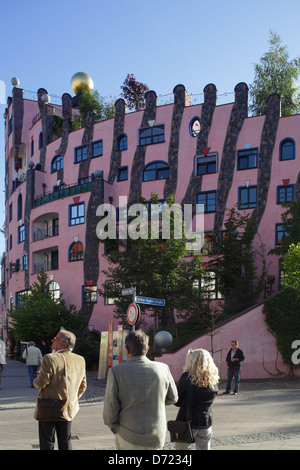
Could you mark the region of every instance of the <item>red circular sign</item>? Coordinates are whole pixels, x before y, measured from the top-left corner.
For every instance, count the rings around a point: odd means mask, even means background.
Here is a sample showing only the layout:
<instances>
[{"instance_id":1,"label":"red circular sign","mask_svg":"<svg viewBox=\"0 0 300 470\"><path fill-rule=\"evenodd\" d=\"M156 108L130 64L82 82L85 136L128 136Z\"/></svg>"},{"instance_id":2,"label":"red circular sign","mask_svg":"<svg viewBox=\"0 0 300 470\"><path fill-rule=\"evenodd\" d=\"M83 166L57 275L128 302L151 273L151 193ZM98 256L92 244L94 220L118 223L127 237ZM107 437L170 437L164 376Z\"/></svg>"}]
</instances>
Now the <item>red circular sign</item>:
<instances>
[{"instance_id":1,"label":"red circular sign","mask_svg":"<svg viewBox=\"0 0 300 470\"><path fill-rule=\"evenodd\" d=\"M134 325L138 320L139 314L139 307L137 304L131 303L133 304L130 304L127 310L127 320L130 325Z\"/></svg>"}]
</instances>

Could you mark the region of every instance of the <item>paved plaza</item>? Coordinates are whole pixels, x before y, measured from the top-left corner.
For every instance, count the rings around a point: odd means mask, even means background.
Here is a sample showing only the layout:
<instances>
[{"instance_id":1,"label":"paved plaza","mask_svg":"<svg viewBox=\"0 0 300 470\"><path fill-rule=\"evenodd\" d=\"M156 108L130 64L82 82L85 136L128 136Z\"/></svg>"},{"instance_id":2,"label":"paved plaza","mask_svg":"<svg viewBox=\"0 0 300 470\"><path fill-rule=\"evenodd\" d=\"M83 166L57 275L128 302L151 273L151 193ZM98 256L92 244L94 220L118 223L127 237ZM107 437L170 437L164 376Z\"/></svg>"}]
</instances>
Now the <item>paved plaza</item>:
<instances>
[{"instance_id":1,"label":"paved plaza","mask_svg":"<svg viewBox=\"0 0 300 470\"><path fill-rule=\"evenodd\" d=\"M213 412L214 422L213 426L214 436L212 442L212 450L300 450L300 379L290 379L286 378L261 381L241 381L240 395L217 396L213 406ZM20 362L9 359L3 373L0 394L0 450L38 450L38 442L37 423L33 417L34 408L38 391L29 387L29 379L26 366ZM72 432L72 444L74 450L114 450L114 436L103 423L103 399L105 391L105 382L98 380L96 373L88 373L88 388L80 401L80 411L73 421ZM175 419L178 410L174 405L167 408L167 419ZM172 451L174 448L167 435L165 449ZM221 383L220 392L224 391L225 387Z\"/></svg>"}]
</instances>

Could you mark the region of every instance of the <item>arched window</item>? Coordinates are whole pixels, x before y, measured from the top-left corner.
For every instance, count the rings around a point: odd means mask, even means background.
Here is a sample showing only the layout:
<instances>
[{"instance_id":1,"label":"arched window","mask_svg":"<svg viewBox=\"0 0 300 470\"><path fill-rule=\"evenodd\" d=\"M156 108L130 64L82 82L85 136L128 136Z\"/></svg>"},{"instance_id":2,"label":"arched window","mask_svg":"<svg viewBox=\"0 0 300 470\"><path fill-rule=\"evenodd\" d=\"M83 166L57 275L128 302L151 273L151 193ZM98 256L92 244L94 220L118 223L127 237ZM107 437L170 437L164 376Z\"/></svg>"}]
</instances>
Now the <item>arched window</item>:
<instances>
[{"instance_id":1,"label":"arched window","mask_svg":"<svg viewBox=\"0 0 300 470\"><path fill-rule=\"evenodd\" d=\"M75 242L70 246L69 253L69 261L71 262L81 260L83 260L83 246L81 242Z\"/></svg>"},{"instance_id":2,"label":"arched window","mask_svg":"<svg viewBox=\"0 0 300 470\"><path fill-rule=\"evenodd\" d=\"M51 281L49 284L49 290L53 300L55 301L60 299L60 287L58 283L54 281Z\"/></svg>"},{"instance_id":3,"label":"arched window","mask_svg":"<svg viewBox=\"0 0 300 470\"><path fill-rule=\"evenodd\" d=\"M17 200L17 220L23 219L22 218L22 196L20 193Z\"/></svg>"},{"instance_id":4,"label":"arched window","mask_svg":"<svg viewBox=\"0 0 300 470\"><path fill-rule=\"evenodd\" d=\"M169 177L169 167L167 163L162 161L159 161L150 163L146 166L143 171L143 181L151 181L156 180L165 179Z\"/></svg>"},{"instance_id":5,"label":"arched window","mask_svg":"<svg viewBox=\"0 0 300 470\"><path fill-rule=\"evenodd\" d=\"M40 150L43 146L43 133L44 132L40 131L39 136L39 148Z\"/></svg>"},{"instance_id":6,"label":"arched window","mask_svg":"<svg viewBox=\"0 0 300 470\"><path fill-rule=\"evenodd\" d=\"M291 138L287 138L280 142L280 161L295 159L295 141Z\"/></svg>"},{"instance_id":7,"label":"arched window","mask_svg":"<svg viewBox=\"0 0 300 470\"><path fill-rule=\"evenodd\" d=\"M116 141L116 150L118 151L122 151L127 150L128 146L128 142L127 135L123 133L119 135Z\"/></svg>"},{"instance_id":8,"label":"arched window","mask_svg":"<svg viewBox=\"0 0 300 470\"><path fill-rule=\"evenodd\" d=\"M51 173L57 172L59 170L63 168L63 164L64 164L63 160L63 156L62 155L58 155L53 158L51 164Z\"/></svg>"}]
</instances>

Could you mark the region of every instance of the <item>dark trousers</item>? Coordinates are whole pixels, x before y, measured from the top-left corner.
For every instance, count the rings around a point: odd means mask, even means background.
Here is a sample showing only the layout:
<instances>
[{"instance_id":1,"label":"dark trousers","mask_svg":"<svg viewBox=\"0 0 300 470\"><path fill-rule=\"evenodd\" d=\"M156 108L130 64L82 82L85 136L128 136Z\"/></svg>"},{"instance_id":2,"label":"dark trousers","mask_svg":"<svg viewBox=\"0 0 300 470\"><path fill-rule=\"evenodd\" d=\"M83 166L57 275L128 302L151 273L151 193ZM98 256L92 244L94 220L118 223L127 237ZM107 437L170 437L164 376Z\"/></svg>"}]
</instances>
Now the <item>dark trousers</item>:
<instances>
[{"instance_id":1,"label":"dark trousers","mask_svg":"<svg viewBox=\"0 0 300 470\"><path fill-rule=\"evenodd\" d=\"M58 448L60 450L72 450L71 439L71 421L58 421L54 422L46 421L39 421L39 432L40 450L54 450L55 438L55 433L57 434Z\"/></svg>"}]
</instances>

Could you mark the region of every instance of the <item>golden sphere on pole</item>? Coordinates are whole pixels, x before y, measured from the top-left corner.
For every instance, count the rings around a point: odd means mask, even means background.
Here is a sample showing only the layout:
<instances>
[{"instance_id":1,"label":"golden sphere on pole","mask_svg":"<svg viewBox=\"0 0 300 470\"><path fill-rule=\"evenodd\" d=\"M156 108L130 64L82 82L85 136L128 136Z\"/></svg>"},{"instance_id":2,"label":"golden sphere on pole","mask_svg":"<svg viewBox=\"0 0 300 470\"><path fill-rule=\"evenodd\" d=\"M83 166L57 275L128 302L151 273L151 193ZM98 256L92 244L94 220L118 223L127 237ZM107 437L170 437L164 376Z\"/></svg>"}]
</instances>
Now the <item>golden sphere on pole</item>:
<instances>
[{"instance_id":1,"label":"golden sphere on pole","mask_svg":"<svg viewBox=\"0 0 300 470\"><path fill-rule=\"evenodd\" d=\"M87 74L83 72L79 72L75 74L74 74L71 80L71 86L73 91L76 95L81 92L84 91L88 92L92 92L94 88L94 84L92 78Z\"/></svg>"}]
</instances>

